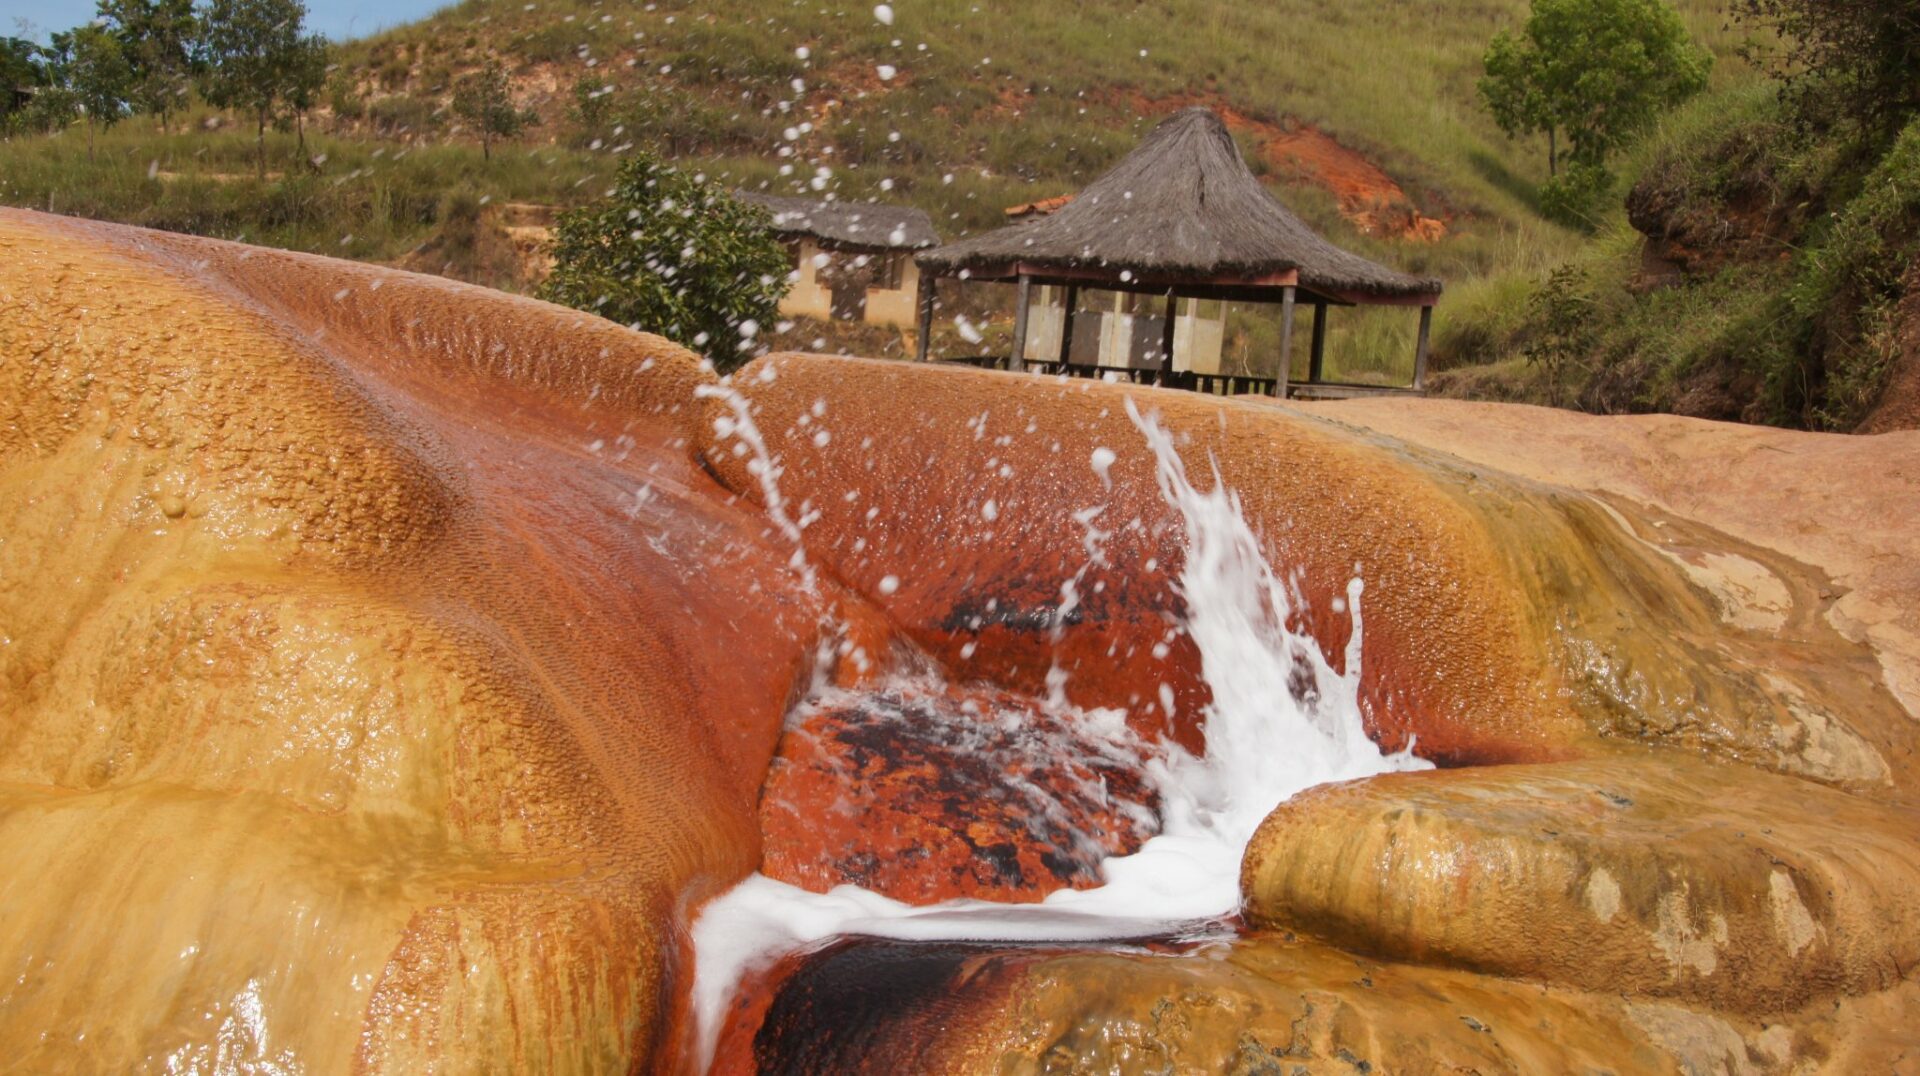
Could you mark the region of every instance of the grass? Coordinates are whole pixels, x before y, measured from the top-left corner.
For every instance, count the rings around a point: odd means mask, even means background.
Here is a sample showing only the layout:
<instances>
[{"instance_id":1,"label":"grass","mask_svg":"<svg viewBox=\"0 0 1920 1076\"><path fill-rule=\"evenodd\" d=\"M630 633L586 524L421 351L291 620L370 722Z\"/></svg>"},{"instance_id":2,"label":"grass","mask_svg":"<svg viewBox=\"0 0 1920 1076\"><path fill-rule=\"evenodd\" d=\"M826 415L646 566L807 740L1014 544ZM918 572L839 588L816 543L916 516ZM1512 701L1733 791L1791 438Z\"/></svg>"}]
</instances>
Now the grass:
<instances>
[{"instance_id":1,"label":"grass","mask_svg":"<svg viewBox=\"0 0 1920 1076\"><path fill-rule=\"evenodd\" d=\"M1564 259L1578 271L1592 316L1587 352L1562 387L1583 408L1598 411L1661 411L1817 429L1854 430L1875 406L1903 344L1898 302L1913 286L1911 268L1920 244L1920 120L1884 144L1834 132L1809 133L1788 121L1769 86L1726 88L1678 112L1621 169L1641 178L1671 228L1677 221L1697 263L1677 279L1653 280L1644 273L1642 238L1617 207L1600 220L1594 237ZM1531 300L1548 266L1516 262L1463 288L1436 344L1441 392L1543 399L1556 395L1544 372L1527 367L1525 353L1544 315Z\"/></svg>"},{"instance_id":2,"label":"grass","mask_svg":"<svg viewBox=\"0 0 1920 1076\"><path fill-rule=\"evenodd\" d=\"M449 199L462 194L497 201L555 202L582 197L607 170L606 163L541 147L510 147L485 161L477 148L459 144L414 146L308 132L306 158L297 155L293 134L268 134L268 180L257 180L253 137L230 132L180 131L165 137L137 118L100 134L92 155L80 130L0 142L0 200L12 205L339 256L384 261L396 259L434 233ZM213 114L201 113L188 118L201 122Z\"/></svg>"},{"instance_id":3,"label":"grass","mask_svg":"<svg viewBox=\"0 0 1920 1076\"><path fill-rule=\"evenodd\" d=\"M271 136L280 179L250 180L252 139L230 129L161 136L142 118L105 132L91 161L77 132L0 143L0 201L374 260L395 261L444 229L446 199L455 195L566 206L591 196L628 146L646 144L730 184L800 193L825 168L825 189L842 198L883 198L926 208L951 238L999 225L1004 206L1075 190L1113 164L1176 99L1226 105L1264 122L1313 124L1382 166L1425 214L1446 217L1450 234L1435 244L1369 238L1354 229L1319 187L1284 185L1283 198L1332 240L1391 266L1441 276L1450 288L1435 315L1438 360L1491 357L1465 338L1511 320L1516 283L1580 251L1583 237L1539 218L1531 189L1545 175L1544 144L1507 140L1478 105L1475 87L1487 38L1524 18L1526 0L1455 0L1444 5L1362 0L1332 6L1295 0L1165 0L1161 4L1013 5L997 0L917 0L886 27L865 1L836 9L792 0L659 0L645 6L566 0L467 0L416 23L343 46L327 110L309 129L314 167L290 164L291 135ZM504 55L542 125L486 162L444 108L451 83L492 51ZM1416 318L1404 310L1335 311L1329 341L1329 376L1356 380L1409 378ZM1749 83L1717 0L1679 0L1696 36L1723 57L1714 77L1721 88ZM1251 357L1277 353L1276 313L1249 309L1234 316L1243 351ZM574 86L612 87L589 124L572 115Z\"/></svg>"}]
</instances>

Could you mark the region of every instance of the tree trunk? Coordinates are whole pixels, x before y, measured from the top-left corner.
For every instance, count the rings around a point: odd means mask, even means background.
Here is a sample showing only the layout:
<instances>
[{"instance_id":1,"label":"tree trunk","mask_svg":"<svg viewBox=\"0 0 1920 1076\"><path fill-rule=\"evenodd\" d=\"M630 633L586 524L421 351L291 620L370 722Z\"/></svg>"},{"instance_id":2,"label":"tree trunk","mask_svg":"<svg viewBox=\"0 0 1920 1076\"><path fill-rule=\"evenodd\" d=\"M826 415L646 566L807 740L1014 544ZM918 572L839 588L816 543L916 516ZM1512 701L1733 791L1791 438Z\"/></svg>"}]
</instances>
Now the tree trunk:
<instances>
[{"instance_id":1,"label":"tree trunk","mask_svg":"<svg viewBox=\"0 0 1920 1076\"><path fill-rule=\"evenodd\" d=\"M95 137L95 123L93 115L89 111L87 120L89 134L88 145L90 162L94 161Z\"/></svg>"},{"instance_id":2,"label":"tree trunk","mask_svg":"<svg viewBox=\"0 0 1920 1076\"><path fill-rule=\"evenodd\" d=\"M266 117L266 110L262 108L257 111L256 154L258 178L262 183L266 178L264 150L264 129Z\"/></svg>"},{"instance_id":3,"label":"tree trunk","mask_svg":"<svg viewBox=\"0 0 1920 1076\"><path fill-rule=\"evenodd\" d=\"M297 143L300 157L305 161L307 154L304 139L304 112L297 112L296 117Z\"/></svg>"},{"instance_id":4,"label":"tree trunk","mask_svg":"<svg viewBox=\"0 0 1920 1076\"><path fill-rule=\"evenodd\" d=\"M490 137L483 127L482 137L483 153L483 161L490 161Z\"/></svg>"},{"instance_id":5,"label":"tree trunk","mask_svg":"<svg viewBox=\"0 0 1920 1076\"><path fill-rule=\"evenodd\" d=\"M1549 165L1550 177L1557 177L1557 148L1556 129L1550 125L1547 130L1549 138Z\"/></svg>"}]
</instances>

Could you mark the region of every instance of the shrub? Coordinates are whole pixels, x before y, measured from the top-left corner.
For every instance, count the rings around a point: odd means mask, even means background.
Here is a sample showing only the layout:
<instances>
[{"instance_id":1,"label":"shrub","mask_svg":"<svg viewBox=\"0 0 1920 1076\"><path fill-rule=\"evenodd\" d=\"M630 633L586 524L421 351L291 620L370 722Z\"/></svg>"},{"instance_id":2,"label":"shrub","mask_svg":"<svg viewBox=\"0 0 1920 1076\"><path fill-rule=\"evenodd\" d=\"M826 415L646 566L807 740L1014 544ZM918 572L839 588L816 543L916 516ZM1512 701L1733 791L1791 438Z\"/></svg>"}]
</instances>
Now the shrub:
<instances>
[{"instance_id":1,"label":"shrub","mask_svg":"<svg viewBox=\"0 0 1920 1076\"><path fill-rule=\"evenodd\" d=\"M1548 279L1529 301L1533 333L1522 350L1530 366L1536 367L1544 374L1551 404L1561 406L1570 375L1585 371L1595 344L1594 303L1584 271L1574 265L1564 265L1550 272Z\"/></svg>"},{"instance_id":2,"label":"shrub","mask_svg":"<svg viewBox=\"0 0 1920 1076\"><path fill-rule=\"evenodd\" d=\"M1539 189L1539 202L1542 215L1555 222L1589 232L1593 231L1613 180L1612 175L1603 168L1583 162L1576 162L1569 165L1562 173L1547 180Z\"/></svg>"},{"instance_id":3,"label":"shrub","mask_svg":"<svg viewBox=\"0 0 1920 1076\"><path fill-rule=\"evenodd\" d=\"M1785 96L1796 103L1803 119L1819 124L1829 120L1858 121L1883 132L1896 130L1904 118L1920 110L1920 78L1915 78L1914 65L1920 54L1920 21L1913 0L1735 0L1734 11L1775 31L1786 46L1770 65L1782 82Z\"/></svg>"},{"instance_id":4,"label":"shrub","mask_svg":"<svg viewBox=\"0 0 1920 1076\"><path fill-rule=\"evenodd\" d=\"M737 201L712 183L668 165L646 152L637 152L623 163L611 195L560 216L555 230L554 269L540 289L539 296L668 337L706 354L723 373L740 365L752 350L761 327L772 325L778 301L787 288L788 256L771 232L766 211Z\"/></svg>"}]
</instances>

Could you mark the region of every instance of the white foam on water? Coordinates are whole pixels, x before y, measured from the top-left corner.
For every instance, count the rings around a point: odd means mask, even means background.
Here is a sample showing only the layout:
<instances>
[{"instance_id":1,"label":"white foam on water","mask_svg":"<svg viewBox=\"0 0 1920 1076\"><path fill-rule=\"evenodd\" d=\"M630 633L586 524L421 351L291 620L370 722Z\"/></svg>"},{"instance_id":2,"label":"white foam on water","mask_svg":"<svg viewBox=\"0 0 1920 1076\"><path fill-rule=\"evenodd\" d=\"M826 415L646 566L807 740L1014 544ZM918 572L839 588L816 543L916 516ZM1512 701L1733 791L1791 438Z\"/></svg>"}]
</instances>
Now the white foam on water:
<instances>
[{"instance_id":1,"label":"white foam on water","mask_svg":"<svg viewBox=\"0 0 1920 1076\"><path fill-rule=\"evenodd\" d=\"M784 470L782 460L771 453L753 417L749 401L727 381L712 385L702 384L694 388L695 398L716 398L726 404L732 414L716 416L713 422L717 444L734 437L750 456L746 468L760 484L767 514L781 532L794 546L789 565L799 572L805 591L817 593L817 579L813 566L806 560L803 532L819 513L806 511L805 506L797 519L791 514L778 484ZM772 365L763 368L762 380L771 380Z\"/></svg>"},{"instance_id":2,"label":"white foam on water","mask_svg":"<svg viewBox=\"0 0 1920 1076\"><path fill-rule=\"evenodd\" d=\"M1410 750L1386 754L1367 737L1358 703L1362 633L1360 567L1346 589L1352 632L1338 672L1311 638L1286 627L1293 598L1242 514L1240 498L1215 475L1211 490L1194 487L1169 432L1127 400L1126 410L1155 456L1155 482L1184 522L1189 545L1178 585L1187 606L1186 627L1197 647L1212 700L1204 715L1204 752L1198 756L1169 744L1147 760L1147 777L1161 796L1161 830L1132 855L1109 858L1102 865L1103 886L1085 890L1059 890L1035 905L959 900L914 907L848 884L821 895L756 874L707 906L692 929L697 961L694 1003L705 1069L728 1001L744 972L835 936L862 935L908 940L1093 941L1190 932L1238 910L1240 857L1257 826L1279 803L1311 786L1398 770L1431 768ZM1082 714L1089 726L1125 727L1117 712ZM1104 483L1113 456L1092 461ZM1091 514L1081 521L1096 552Z\"/></svg>"}]
</instances>

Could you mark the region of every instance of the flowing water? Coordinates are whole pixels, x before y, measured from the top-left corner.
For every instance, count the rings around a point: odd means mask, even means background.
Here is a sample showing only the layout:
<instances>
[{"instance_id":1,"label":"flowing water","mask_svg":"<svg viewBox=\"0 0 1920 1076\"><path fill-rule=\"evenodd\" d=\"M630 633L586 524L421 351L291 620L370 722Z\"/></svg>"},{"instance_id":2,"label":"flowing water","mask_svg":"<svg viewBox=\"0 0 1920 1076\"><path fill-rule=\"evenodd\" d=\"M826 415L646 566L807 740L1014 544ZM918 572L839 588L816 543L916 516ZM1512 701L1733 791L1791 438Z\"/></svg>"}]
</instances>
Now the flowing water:
<instances>
[{"instance_id":1,"label":"flowing water","mask_svg":"<svg viewBox=\"0 0 1920 1076\"><path fill-rule=\"evenodd\" d=\"M1242 515L1239 497L1215 476L1209 490L1194 486L1168 432L1128 400L1127 411L1155 458L1159 490L1184 522L1188 550L1179 585L1212 700L1204 715L1204 751L1196 756L1172 744L1138 744L1118 711L1080 711L1067 706L1056 682L1047 708L1072 724L1077 735L1102 740L1118 755L1137 756L1161 804L1158 831L1133 854L1105 859L1098 888L1057 890L1036 905L957 900L915 907L848 884L817 894L756 874L707 907L694 927L697 967L694 1001L703 1049L710 1053L724 1008L744 973L782 955L843 934L917 940L1090 941L1226 929L1219 921L1237 910L1241 853L1261 821L1278 803L1313 785L1430 766L1407 751L1385 754L1367 737L1357 701L1362 640L1362 587L1357 564L1343 603L1354 627L1339 671L1311 638L1288 629L1289 613L1298 600ZM878 691L925 689L929 670L902 670ZM1090 557L1100 556L1093 512L1085 517ZM757 473L772 486L779 469L763 458ZM1103 449L1091 463L1103 478L1113 454ZM1070 601L1075 580L1066 580L1062 596ZM770 488L770 504L784 504ZM735 421L750 422L737 407Z\"/></svg>"}]
</instances>

